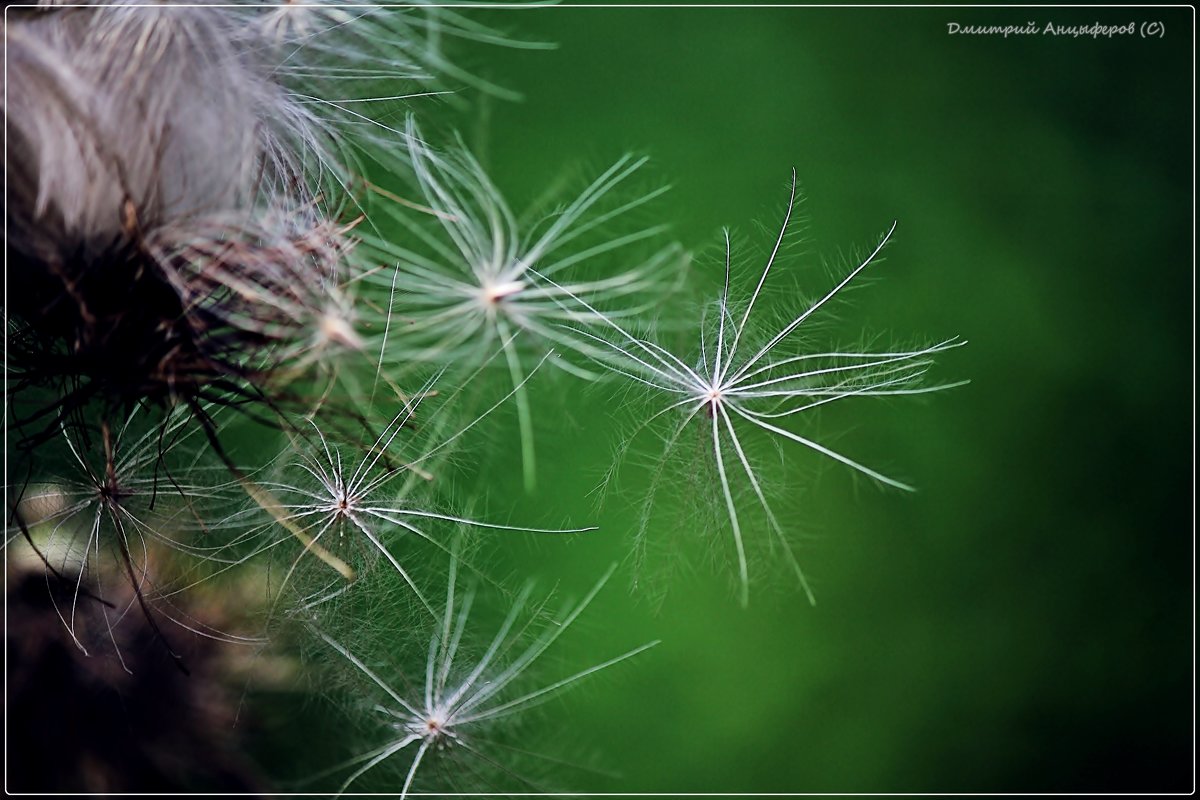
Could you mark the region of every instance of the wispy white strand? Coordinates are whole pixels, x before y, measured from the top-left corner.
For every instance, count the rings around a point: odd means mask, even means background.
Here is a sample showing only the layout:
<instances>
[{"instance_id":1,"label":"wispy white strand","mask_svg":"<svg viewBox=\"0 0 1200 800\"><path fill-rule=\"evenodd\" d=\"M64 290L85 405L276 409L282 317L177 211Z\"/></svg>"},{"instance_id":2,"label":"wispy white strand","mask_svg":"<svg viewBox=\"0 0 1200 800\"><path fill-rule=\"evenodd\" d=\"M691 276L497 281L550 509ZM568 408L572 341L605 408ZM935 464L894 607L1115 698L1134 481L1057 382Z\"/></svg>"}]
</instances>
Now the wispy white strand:
<instances>
[{"instance_id":1,"label":"wispy white strand","mask_svg":"<svg viewBox=\"0 0 1200 800\"><path fill-rule=\"evenodd\" d=\"M423 685L412 690L415 696L405 696L349 650L345 645L321 630L316 633L334 650L379 687L397 707L380 706L392 720L395 739L343 765L368 762L348 775L337 794L345 793L361 777L382 762L416 744L417 749L409 763L400 794L402 799L408 795L423 759L432 751L462 751L496 764L479 748L487 742L480 736L494 721L529 709L601 671L629 659L657 645L655 640L535 689L512 696L508 691L583 612L614 572L614 564L587 595L517 655L506 661L503 655L517 643L516 624L533 590L530 582L523 587L484 653L476 662L465 666L456 663L460 642L468 625L473 593L469 592L456 604L455 562L452 558L445 607L429 645Z\"/></svg>"}]
</instances>

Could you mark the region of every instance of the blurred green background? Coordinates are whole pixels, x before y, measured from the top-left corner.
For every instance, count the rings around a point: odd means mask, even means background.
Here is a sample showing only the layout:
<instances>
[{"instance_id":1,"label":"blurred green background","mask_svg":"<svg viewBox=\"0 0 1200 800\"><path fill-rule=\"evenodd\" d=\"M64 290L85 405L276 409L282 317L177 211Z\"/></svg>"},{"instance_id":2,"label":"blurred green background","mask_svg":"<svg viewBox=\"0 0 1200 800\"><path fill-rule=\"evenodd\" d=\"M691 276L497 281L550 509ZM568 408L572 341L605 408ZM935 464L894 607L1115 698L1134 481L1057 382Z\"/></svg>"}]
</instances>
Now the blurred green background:
<instances>
[{"instance_id":1,"label":"blurred green background","mask_svg":"<svg viewBox=\"0 0 1200 800\"><path fill-rule=\"evenodd\" d=\"M971 344L940 357L936 378L973 382L921 402L862 402L829 409L810 430L814 437L918 485L916 495L881 490L836 467L813 472L810 454L785 449L794 484L779 502L819 601L814 607L780 570L758 569L748 610L737 605L727 533L679 525L669 497L652 530L647 576L633 592L625 567L559 649L561 669L580 668L659 637L663 645L580 686L537 717L545 741L567 738L620 777L563 775L572 788L593 791L894 792L1187 790L1192 787L1194 541L1193 492L1192 10L593 8L564 6L488 13L485 20L523 37L558 43L552 52L475 51L481 73L526 95L521 103L478 100L449 122L463 130L518 209L560 179L634 151L652 156L654 174L675 187L656 208L696 257L696 280L711 290L721 274L714 247L725 224L757 240L754 223L776 226L793 166L804 191L806 254L786 264L825 285L822 259L871 245L894 218L900 225L870 288L855 294L833 330L845 341L867 332L935 340L958 334ZM592 493L632 417L618 393L549 382L532 395L539 426L540 488L524 495L511 414L478 458L495 515L532 524L598 523L601 531L566 542L515 536L504 544L496 572L530 575L576 596L629 551L638 508L617 494L597 510ZM1163 39L949 36L946 24L1020 24L1164 23Z\"/></svg>"},{"instance_id":2,"label":"blurred green background","mask_svg":"<svg viewBox=\"0 0 1200 800\"><path fill-rule=\"evenodd\" d=\"M655 172L675 187L658 207L682 242L702 252L695 265L701 283L719 276L714 246L724 225L758 238L753 223L777 225L793 165L804 189L808 255L788 265L826 275L819 258L870 245L894 218L900 226L871 287L855 294L835 330L849 339L864 330L904 337L962 335L971 344L940 358L937 377L973 383L922 402L864 402L824 414L813 434L916 482L916 495L876 489L839 468L802 476L785 523L805 536L799 555L818 596L813 608L785 577L753 583L749 610L737 607L727 550L713 568L705 560L714 540L659 516L662 546L648 561L651 574L682 558L697 569L667 573L662 604L629 594L627 573L598 599L566 657L581 665L657 637L664 645L566 697L544 723L574 729L622 778L583 777L580 789L619 791L899 791L1186 790L1192 786L1194 535L1192 357L1192 11L1188 9L601 9L559 7L489 14L487 20L524 37L559 43L557 51L486 53L485 75L526 95L522 103L494 102L458 123L485 152L496 182L514 198L534 198L565 169L606 164L627 150L651 155ZM578 520L628 418L613 394L569 391L566 417L550 397L535 398L541 419L539 492L513 505L513 518ZM637 511L616 498L594 516L602 531L584 540L513 545L513 567L580 589L628 549ZM948 36L946 24L1018 24L1164 23L1163 39ZM489 470L492 499L520 496L519 468Z\"/></svg>"}]
</instances>

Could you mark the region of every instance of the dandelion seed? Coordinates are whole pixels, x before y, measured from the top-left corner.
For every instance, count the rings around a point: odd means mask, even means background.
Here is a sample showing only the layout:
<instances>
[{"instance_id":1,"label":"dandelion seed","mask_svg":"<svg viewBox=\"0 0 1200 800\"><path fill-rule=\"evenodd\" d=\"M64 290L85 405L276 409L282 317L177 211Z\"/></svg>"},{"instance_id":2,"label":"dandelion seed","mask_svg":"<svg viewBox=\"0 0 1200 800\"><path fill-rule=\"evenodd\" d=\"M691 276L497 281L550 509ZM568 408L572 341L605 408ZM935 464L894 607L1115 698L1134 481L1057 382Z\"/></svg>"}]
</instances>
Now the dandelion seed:
<instances>
[{"instance_id":1,"label":"dandelion seed","mask_svg":"<svg viewBox=\"0 0 1200 800\"><path fill-rule=\"evenodd\" d=\"M202 348L227 362L230 372L265 376L281 373L297 375L316 362L327 363L343 352L363 350L363 343L355 328L355 309L342 288L348 283L346 259L355 242L347 236L354 225L335 225L312 215L272 213L260 221L248 225L233 219L191 219L185 226L160 228L145 244L145 251L179 295L195 338Z\"/></svg>"},{"instance_id":2,"label":"dandelion seed","mask_svg":"<svg viewBox=\"0 0 1200 800\"><path fill-rule=\"evenodd\" d=\"M309 439L297 443L297 460L283 463L288 478L262 481L260 485L273 496L272 523L281 523L305 545L304 553L319 547L325 551L341 549L348 543L365 542L369 550L386 560L430 613L435 613L408 568L387 541L397 534L409 534L437 548L445 550L446 546L426 528L430 522L448 522L482 529L554 534L594 531L595 527L551 529L490 523L438 512L423 506L413 498L416 488L432 477L428 470L438 456L513 394L517 388L458 431L444 438L439 435L444 425L436 425L424 444L409 441L402 434L409 433L422 402L433 393L433 380L400 408L372 441L354 448L338 447L314 422ZM300 563L303 553L293 561L284 580L285 585Z\"/></svg>"},{"instance_id":3,"label":"dandelion seed","mask_svg":"<svg viewBox=\"0 0 1200 800\"><path fill-rule=\"evenodd\" d=\"M664 226L653 226L617 236L598 235L602 227L659 196L665 187L614 206L601 208L605 198L643 166L645 160L626 156L616 162L572 201L526 233L486 173L464 146L452 153L439 153L426 144L410 116L405 135L406 148L432 216L444 237L439 237L405 213L394 219L413 234L413 245L363 237L371 259L396 263L397 291L392 307L405 324L386 346L390 360L475 366L501 348L513 386L524 384L529 354L539 356L558 345L585 351L592 346L563 328L563 323L587 321L595 313L574 300L578 297L605 308L610 317L628 317L644 309L620 305L650 290L663 290L674 276L671 268L681 254L675 245L659 250L638 266L599 279L567 278L585 263L660 235ZM535 471L531 403L523 389L516 396L526 487L533 486ZM554 364L587 379L594 376L558 359ZM538 276L554 277L561 285Z\"/></svg>"},{"instance_id":4,"label":"dandelion seed","mask_svg":"<svg viewBox=\"0 0 1200 800\"><path fill-rule=\"evenodd\" d=\"M463 665L460 650L475 595L471 590L455 601L456 563L452 559L445 607L440 627L430 638L423 689L402 693L363 662L351 650L327 634L316 631L323 640L377 686L386 696L373 709L388 719L393 738L384 745L360 756L344 766L362 764L340 785L339 794L346 792L359 778L383 762L407 750L413 754L399 795L406 797L424 760L435 755L465 753L495 765L501 763L487 753L491 729L509 716L519 714L554 697L589 676L635 656L660 642L651 642L531 691L515 690L524 675L584 611L614 571L614 565L579 603L570 609L514 657L519 636L517 622L532 593L533 583L526 584L483 655L473 663Z\"/></svg>"},{"instance_id":5,"label":"dandelion seed","mask_svg":"<svg viewBox=\"0 0 1200 800\"><path fill-rule=\"evenodd\" d=\"M698 360L691 364L650 339L638 337L617 321L593 309L602 334L580 329L575 332L606 350L599 362L614 372L649 389L666 403L640 426L644 427L673 412L678 418L666 444L668 451L693 420L704 428L715 464L721 493L736 548L741 604L748 604L749 579L742 523L733 487L735 476L742 473L811 602L812 594L743 443L745 434L755 430L801 445L888 486L910 491L911 487L777 423L826 404L857 397L911 395L947 389L962 383L925 386L919 384L936 354L966 343L954 338L922 348L884 352L796 352L793 334L875 260L895 230L894 223L872 252L829 291L756 347L749 345L747 332L755 307L787 233L795 202L796 176L794 169L786 215L754 291L742 311L730 298L731 251L726 232L725 283L716 308L715 336L701 323ZM577 301L591 307L585 298L575 297Z\"/></svg>"},{"instance_id":6,"label":"dandelion seed","mask_svg":"<svg viewBox=\"0 0 1200 800\"><path fill-rule=\"evenodd\" d=\"M333 107L365 101L375 103L397 98L361 97L356 94L357 87L369 87L385 80L392 86L406 80L423 85L437 85L452 81L507 99L520 99L518 94L479 77L447 57L442 48L443 40L448 38L510 48L541 50L553 48L550 44L515 39L446 6L422 2L402 6L353 0L329 0L320 4L289 1L268 8L250 8L253 35L271 44L282 57L278 72L289 83L319 88L320 102Z\"/></svg>"},{"instance_id":7,"label":"dandelion seed","mask_svg":"<svg viewBox=\"0 0 1200 800\"><path fill-rule=\"evenodd\" d=\"M99 602L110 640L116 645L115 627L136 603L156 631L155 615L163 616L182 627L212 638L235 639L173 612L168 599L179 590L166 586L151 568L158 550L179 554L195 565L190 572L236 562L235 552L241 541L202 541L210 530L205 521L209 511L231 503L231 482L200 483L198 479L219 474L200 463L203 449L185 455L197 430L188 412L180 409L160 425L145 425L136 409L113 434L105 423L101 430L102 447L96 459L81 440L65 429L60 434L75 467L75 475L56 477L41 489L22 496L13 515L20 529L9 533L9 541L22 532L45 561L48 582L53 576L72 583L69 608L60 608L55 592L51 593L55 610L79 650L89 653L76 629L80 600ZM123 607L108 603L105 581L111 579L114 565L132 587L132 595ZM50 501L41 515L27 513L45 499ZM177 571L186 579L190 570Z\"/></svg>"}]
</instances>

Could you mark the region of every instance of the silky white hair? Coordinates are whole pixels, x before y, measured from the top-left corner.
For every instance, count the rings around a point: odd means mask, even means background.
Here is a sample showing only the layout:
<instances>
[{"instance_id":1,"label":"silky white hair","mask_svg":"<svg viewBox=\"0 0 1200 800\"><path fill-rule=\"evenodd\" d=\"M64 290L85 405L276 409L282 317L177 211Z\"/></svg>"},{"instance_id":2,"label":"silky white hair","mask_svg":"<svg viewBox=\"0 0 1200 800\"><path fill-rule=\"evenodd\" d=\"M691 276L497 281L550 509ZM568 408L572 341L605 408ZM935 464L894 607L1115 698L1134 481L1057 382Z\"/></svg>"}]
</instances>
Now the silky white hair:
<instances>
[{"instance_id":1,"label":"silky white hair","mask_svg":"<svg viewBox=\"0 0 1200 800\"><path fill-rule=\"evenodd\" d=\"M201 215L223 215L264 206L304 206L309 200L304 172L305 154L328 152L325 130L273 76L273 66L261 50L245 47L234 16L221 8L59 8L18 15L7 34L9 148L8 153L10 244L39 261L106 245L134 226L147 229Z\"/></svg>"}]
</instances>

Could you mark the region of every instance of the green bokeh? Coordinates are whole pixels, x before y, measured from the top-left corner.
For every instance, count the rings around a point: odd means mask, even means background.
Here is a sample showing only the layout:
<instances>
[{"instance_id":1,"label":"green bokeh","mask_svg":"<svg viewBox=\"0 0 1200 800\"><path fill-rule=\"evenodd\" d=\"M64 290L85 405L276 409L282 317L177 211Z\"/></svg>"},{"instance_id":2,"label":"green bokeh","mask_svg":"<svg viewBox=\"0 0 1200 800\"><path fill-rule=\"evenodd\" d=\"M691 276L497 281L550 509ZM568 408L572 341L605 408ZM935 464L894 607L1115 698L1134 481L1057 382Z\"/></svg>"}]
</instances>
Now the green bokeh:
<instances>
[{"instance_id":1,"label":"green bokeh","mask_svg":"<svg viewBox=\"0 0 1200 800\"><path fill-rule=\"evenodd\" d=\"M655 639L661 646L597 675L531 713L520 731L530 749L600 767L600 772L561 770L547 785L594 792L901 792L1186 791L1193 788L1194 698L1194 13L1192 9L697 8L584 8L567 5L470 13L521 38L557 43L549 52L446 41L449 58L525 96L520 103L487 97L467 86L461 105L425 99L415 109L435 145L449 128L459 128L516 208L573 185L630 151L651 156L647 179L674 186L644 214L694 252L694 287L711 293L719 287L721 227L730 226L749 274L780 220L793 168L803 189L804 244L778 265L763 311L794 310L793 282L817 293L897 219L897 232L881 261L827 327L833 341L928 342L959 335L970 345L941 355L932 380L972 383L925 398L848 402L814 415L803 431L919 488L915 495L882 488L797 446L782 446L774 500L818 599L811 606L759 525L746 529L755 550L749 608L739 607L731 538L713 482L683 482L660 493L641 568L631 563L644 467L659 451L653 436L640 437L613 493L596 490L639 412L617 385L583 385L547 368L530 383L539 463L537 490L524 491L515 411L505 406L459 441L444 497L469 498L461 512L487 521L542 526L598 524L598 531L567 537L485 533L479 563L510 589L526 577L577 598L615 561L619 573L530 678L541 686ZM246 717L256 758L285 778L317 772L360 750L359 734L378 735L377 719L342 701L352 692L313 669L314 698L251 686ZM414 618L364 591L346 605L345 634L423 658L420 632L389 630ZM1163 38L948 35L947 24L1020 25L1161 23ZM235 456L264 452L257 432L229 445ZM504 609L475 615L495 626ZM679 471L712 471L680 460Z\"/></svg>"},{"instance_id":2,"label":"green bokeh","mask_svg":"<svg viewBox=\"0 0 1200 800\"><path fill-rule=\"evenodd\" d=\"M563 173L605 164L628 150L651 155L655 172L675 187L658 208L681 241L702 253L695 266L702 284L714 287L720 264L709 251L725 225L760 239L754 224L777 225L793 165L804 189L808 255L787 267L825 276L819 258L869 244L895 218L900 227L874 283L841 311L837 333L967 338L970 345L941 357L937 376L973 382L924 402L867 403L824 415L815 430L866 461L893 469L919 486L915 496L880 490L837 468L813 473L806 454L785 451L803 467L784 507L819 600L813 608L781 572L754 585L748 611L737 607L727 543L664 517L653 530L645 583L667 591L661 602L619 577L587 616L567 660L580 665L657 637L664 645L574 693L544 719L593 744L621 779L583 777L579 788L616 791L759 791L1184 790L1191 786L1193 561L1191 384L1192 14L1190 10L971 9L597 9L557 7L490 14L487 19L524 37L557 43L557 51L481 53L485 75L526 95L522 103L492 101L457 120L511 198L533 198ZM579 589L628 551L637 511L617 496L592 515L592 491L629 421L617 395L551 384L536 398L542 482L533 496L522 496L514 445L501 430L483 455L492 502L521 519L598 521L602 531L572 543L518 540L506 551L513 569ZM946 23L1023 24L1062 24L1164 22L1163 39L948 36Z\"/></svg>"}]
</instances>

